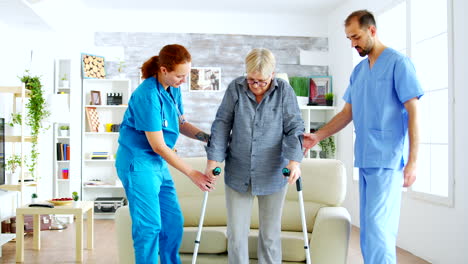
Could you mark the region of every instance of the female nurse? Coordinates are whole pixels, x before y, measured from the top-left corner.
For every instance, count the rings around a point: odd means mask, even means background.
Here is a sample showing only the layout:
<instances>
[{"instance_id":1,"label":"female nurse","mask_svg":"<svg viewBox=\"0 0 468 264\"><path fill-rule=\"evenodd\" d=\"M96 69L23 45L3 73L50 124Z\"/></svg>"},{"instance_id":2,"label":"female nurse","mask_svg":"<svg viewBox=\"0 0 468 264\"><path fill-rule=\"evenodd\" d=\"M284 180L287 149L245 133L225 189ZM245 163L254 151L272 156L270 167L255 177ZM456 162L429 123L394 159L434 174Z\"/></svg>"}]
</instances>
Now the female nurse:
<instances>
[{"instance_id":1,"label":"female nurse","mask_svg":"<svg viewBox=\"0 0 468 264\"><path fill-rule=\"evenodd\" d=\"M154 56L144 63L141 69L144 80L132 94L120 128L119 145L116 162L117 173L123 184L129 203L130 214L132 219L132 235L134 244L136 263L158 263L158 254L161 263L181 263L178 253L182 238L183 230L183 217L178 201L173 180L169 173L167 163L186 175L203 191L208 191L213 187L215 178L207 176L201 172L193 169L175 154L173 148L180 133L191 138L206 142L210 136L184 120L180 85L185 82L191 67L191 55L182 45L172 44L162 48L158 56Z\"/></svg>"}]
</instances>

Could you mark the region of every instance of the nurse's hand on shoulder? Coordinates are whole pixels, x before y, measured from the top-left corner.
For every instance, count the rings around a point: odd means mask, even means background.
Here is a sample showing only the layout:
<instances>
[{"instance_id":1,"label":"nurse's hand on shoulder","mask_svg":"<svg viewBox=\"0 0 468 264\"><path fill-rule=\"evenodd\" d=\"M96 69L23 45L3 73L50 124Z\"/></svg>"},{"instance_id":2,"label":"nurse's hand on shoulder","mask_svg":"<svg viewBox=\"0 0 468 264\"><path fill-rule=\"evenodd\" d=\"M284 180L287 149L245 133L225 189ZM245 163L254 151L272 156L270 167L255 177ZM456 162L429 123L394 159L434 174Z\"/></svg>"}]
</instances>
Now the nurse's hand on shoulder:
<instances>
[{"instance_id":1,"label":"nurse's hand on shoulder","mask_svg":"<svg viewBox=\"0 0 468 264\"><path fill-rule=\"evenodd\" d=\"M290 184L294 184L299 177L301 176L300 163L296 161L292 161L292 159L286 167L287 168L290 170L290 175L288 178L288 183Z\"/></svg>"},{"instance_id":2,"label":"nurse's hand on shoulder","mask_svg":"<svg viewBox=\"0 0 468 264\"><path fill-rule=\"evenodd\" d=\"M188 175L188 176L192 181L195 185L196 185L203 191L212 191L214 188L214 182L207 176L201 172L197 170L192 170Z\"/></svg>"},{"instance_id":3,"label":"nurse's hand on shoulder","mask_svg":"<svg viewBox=\"0 0 468 264\"><path fill-rule=\"evenodd\" d=\"M404 169L404 182L403 187L409 187L415 182L416 178L416 165L412 162L408 162Z\"/></svg>"}]
</instances>

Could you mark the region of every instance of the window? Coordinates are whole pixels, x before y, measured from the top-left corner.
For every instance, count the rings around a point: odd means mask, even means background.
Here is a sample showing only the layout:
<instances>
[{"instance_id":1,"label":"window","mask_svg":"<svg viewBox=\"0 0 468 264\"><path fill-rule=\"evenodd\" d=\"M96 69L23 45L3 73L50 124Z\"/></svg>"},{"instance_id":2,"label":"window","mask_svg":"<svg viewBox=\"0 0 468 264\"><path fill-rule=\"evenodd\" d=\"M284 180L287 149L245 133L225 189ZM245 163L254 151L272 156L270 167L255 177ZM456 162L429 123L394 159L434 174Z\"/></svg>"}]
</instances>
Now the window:
<instances>
[{"instance_id":1,"label":"window","mask_svg":"<svg viewBox=\"0 0 468 264\"><path fill-rule=\"evenodd\" d=\"M376 17L379 37L384 44L406 54L412 59L425 94L420 101L420 139L417 180L409 192L418 197L445 204L450 205L452 200L453 179L452 170L452 145L450 134L452 130L452 117L452 92L450 86L452 82L449 67L452 60L450 53L451 23L448 19L452 0L406 0L381 13Z\"/></svg>"}]
</instances>

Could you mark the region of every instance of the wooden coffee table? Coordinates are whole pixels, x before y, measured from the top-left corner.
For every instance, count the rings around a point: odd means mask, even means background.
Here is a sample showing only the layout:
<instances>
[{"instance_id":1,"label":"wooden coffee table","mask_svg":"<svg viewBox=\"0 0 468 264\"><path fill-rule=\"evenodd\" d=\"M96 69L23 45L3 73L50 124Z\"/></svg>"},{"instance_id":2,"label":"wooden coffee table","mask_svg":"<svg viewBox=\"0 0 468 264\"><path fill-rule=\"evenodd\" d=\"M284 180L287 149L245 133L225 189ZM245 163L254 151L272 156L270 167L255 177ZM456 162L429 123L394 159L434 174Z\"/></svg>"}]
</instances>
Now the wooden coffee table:
<instances>
[{"instance_id":1,"label":"wooden coffee table","mask_svg":"<svg viewBox=\"0 0 468 264\"><path fill-rule=\"evenodd\" d=\"M93 234L94 222L94 203L91 201L82 201L75 204L60 206L55 206L54 208L40 207L21 207L16 209L16 262L24 262L24 228L18 228L24 226L24 215L33 215L33 248L40 251L40 214L71 214L75 216L76 220L76 262L83 262L83 217L86 212L87 218L87 249L93 249L94 238Z\"/></svg>"}]
</instances>

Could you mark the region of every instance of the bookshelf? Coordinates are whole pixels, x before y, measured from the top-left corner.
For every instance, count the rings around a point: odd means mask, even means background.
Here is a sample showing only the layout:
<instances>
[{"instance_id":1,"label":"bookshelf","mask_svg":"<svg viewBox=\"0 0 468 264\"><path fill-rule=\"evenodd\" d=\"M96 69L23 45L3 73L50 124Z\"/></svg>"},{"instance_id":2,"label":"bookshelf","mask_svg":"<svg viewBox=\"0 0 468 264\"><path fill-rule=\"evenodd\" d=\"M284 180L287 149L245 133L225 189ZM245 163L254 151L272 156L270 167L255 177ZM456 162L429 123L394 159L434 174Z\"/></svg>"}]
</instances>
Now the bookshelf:
<instances>
[{"instance_id":1,"label":"bookshelf","mask_svg":"<svg viewBox=\"0 0 468 264\"><path fill-rule=\"evenodd\" d=\"M0 208L0 222L9 218L15 215L15 209L29 201L25 200L26 187L35 187L34 193L35 191L37 194L37 182L25 182L25 173L27 169L25 166L17 168L20 170L19 179L15 179L14 182L8 182L4 185L0 185L0 190L6 191L6 193L1 192L0 194L2 201ZM24 118L21 119L20 129L12 131L5 131L5 158L11 157L13 155L20 155L21 160L21 164L25 164L26 148L32 140L31 136L26 136L26 126ZM29 97L29 91L25 89L25 85L15 87L9 86L4 86L0 87L0 95L11 98L12 102L11 107L11 113L26 113L26 98ZM1 248L2 246L15 238L15 234L2 234L0 226L0 258L1 256ZM8 120L10 116L6 116L6 120Z\"/></svg>"},{"instance_id":2,"label":"bookshelf","mask_svg":"<svg viewBox=\"0 0 468 264\"><path fill-rule=\"evenodd\" d=\"M118 178L115 166L115 156L118 146L118 138L119 132L111 130L112 126L116 127L122 121L130 96L130 80L126 79L82 79L82 86L82 174L82 196L83 200L93 201L99 197L125 197L125 192ZM118 105L109 105L107 104L118 103ZM120 98L114 101L115 96Z\"/></svg>"},{"instance_id":3,"label":"bookshelf","mask_svg":"<svg viewBox=\"0 0 468 264\"><path fill-rule=\"evenodd\" d=\"M304 122L305 128L305 133L310 133L312 129L316 129L331 120L335 114L336 110L336 106L314 106L300 105L300 108ZM319 153L315 154L315 157L312 155L314 151L317 152L318 145L313 148L306 154L305 158L319 158ZM335 144L336 146L336 139Z\"/></svg>"},{"instance_id":4,"label":"bookshelf","mask_svg":"<svg viewBox=\"0 0 468 264\"><path fill-rule=\"evenodd\" d=\"M66 197L71 197L74 188L71 185L71 179L76 177L71 167L71 138L70 133L74 126L70 122L69 114L70 110L70 95L72 91L72 67L72 60L67 58L58 58L55 60L54 71L54 90L53 94L49 100L51 103L51 119L53 122L53 145L54 149L53 154L54 155L53 162L53 195L55 198ZM66 135L61 134L60 128L67 125L68 129Z\"/></svg>"}]
</instances>

